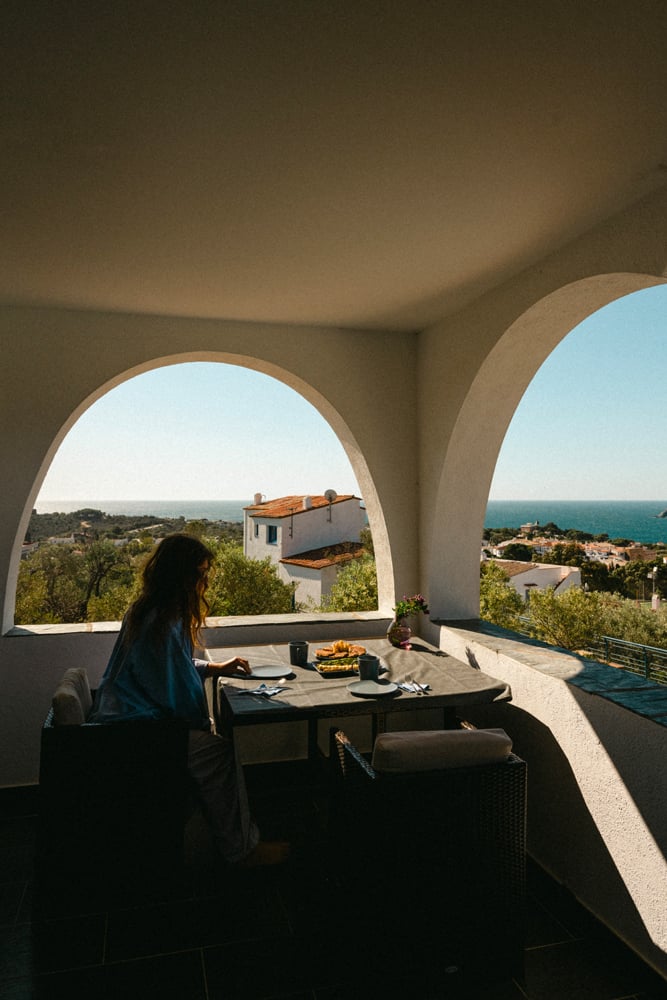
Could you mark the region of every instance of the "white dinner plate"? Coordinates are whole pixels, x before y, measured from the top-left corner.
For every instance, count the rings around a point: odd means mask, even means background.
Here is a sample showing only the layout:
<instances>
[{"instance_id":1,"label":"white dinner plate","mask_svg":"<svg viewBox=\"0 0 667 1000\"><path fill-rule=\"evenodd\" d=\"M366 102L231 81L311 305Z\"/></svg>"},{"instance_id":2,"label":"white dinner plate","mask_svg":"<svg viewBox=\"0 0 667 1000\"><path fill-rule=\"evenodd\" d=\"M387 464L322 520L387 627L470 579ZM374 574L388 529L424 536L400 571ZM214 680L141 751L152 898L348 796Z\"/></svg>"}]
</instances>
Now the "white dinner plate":
<instances>
[{"instance_id":1,"label":"white dinner plate","mask_svg":"<svg viewBox=\"0 0 667 1000\"><path fill-rule=\"evenodd\" d=\"M290 665L280 664L259 664L255 666L251 666L251 675L242 675L248 679L258 678L259 679L275 679L287 676L292 673L292 669Z\"/></svg>"},{"instance_id":2,"label":"white dinner plate","mask_svg":"<svg viewBox=\"0 0 667 1000\"><path fill-rule=\"evenodd\" d=\"M392 694L398 690L397 684L390 682L379 683L371 680L357 681L347 685L349 691L354 695L361 697L375 697Z\"/></svg>"}]
</instances>

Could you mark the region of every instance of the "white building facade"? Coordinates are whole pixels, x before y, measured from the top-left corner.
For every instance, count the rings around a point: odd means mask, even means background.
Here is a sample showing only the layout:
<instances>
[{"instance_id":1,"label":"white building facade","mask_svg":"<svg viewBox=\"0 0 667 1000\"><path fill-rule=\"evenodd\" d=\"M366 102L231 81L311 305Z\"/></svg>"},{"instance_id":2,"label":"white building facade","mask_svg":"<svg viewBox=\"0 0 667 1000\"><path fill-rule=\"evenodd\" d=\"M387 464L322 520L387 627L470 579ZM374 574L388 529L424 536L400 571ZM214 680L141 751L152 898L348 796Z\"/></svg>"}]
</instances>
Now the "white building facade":
<instances>
[{"instance_id":1,"label":"white building facade","mask_svg":"<svg viewBox=\"0 0 667 1000\"><path fill-rule=\"evenodd\" d=\"M244 556L261 561L268 557L277 567L279 575L284 582L295 586L295 600L301 604L319 604L323 596L328 594L341 566L362 554L359 534L366 523L366 516L359 497L352 495L302 495L288 496L266 501L258 493L254 503L244 509Z\"/></svg>"},{"instance_id":2,"label":"white building facade","mask_svg":"<svg viewBox=\"0 0 667 1000\"><path fill-rule=\"evenodd\" d=\"M507 573L510 583L524 600L529 600L531 590L546 590L550 588L559 594L573 587L581 587L581 572L579 567L534 563L497 559L497 564Z\"/></svg>"}]
</instances>

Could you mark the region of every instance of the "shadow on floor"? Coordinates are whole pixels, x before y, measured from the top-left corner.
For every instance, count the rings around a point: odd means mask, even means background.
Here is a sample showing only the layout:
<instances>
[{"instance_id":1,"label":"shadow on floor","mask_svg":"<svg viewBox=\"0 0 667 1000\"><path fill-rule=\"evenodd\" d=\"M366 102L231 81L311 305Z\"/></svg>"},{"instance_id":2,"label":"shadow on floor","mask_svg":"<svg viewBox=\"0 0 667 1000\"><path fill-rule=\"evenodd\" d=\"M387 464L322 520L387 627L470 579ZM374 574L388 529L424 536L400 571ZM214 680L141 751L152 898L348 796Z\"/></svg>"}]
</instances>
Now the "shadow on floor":
<instances>
[{"instance_id":1,"label":"shadow on floor","mask_svg":"<svg viewBox=\"0 0 667 1000\"><path fill-rule=\"evenodd\" d=\"M350 926L349 900L327 855L325 828L326 801L316 778L300 764L248 768L249 796L264 836L291 839L293 853L287 866L235 872L214 860L207 829L197 817L188 828L185 878L169 877L152 897L129 890L98 896L77 891L76 882L56 898L40 899L32 882L36 818L36 788L0 792L2 872L0 887L0 992L5 1000L80 998L211 1000L350 1000L375 997L432 1000L448 998L487 998L491 1000L667 1000L667 985L536 866L530 865L524 979L481 983L450 954L444 941L436 954L416 933L412 940L395 942L390 961L374 962L375 944L391 937L391 897L367 900L368 920L361 926ZM363 902L364 864L360 857L358 884Z\"/></svg>"}]
</instances>

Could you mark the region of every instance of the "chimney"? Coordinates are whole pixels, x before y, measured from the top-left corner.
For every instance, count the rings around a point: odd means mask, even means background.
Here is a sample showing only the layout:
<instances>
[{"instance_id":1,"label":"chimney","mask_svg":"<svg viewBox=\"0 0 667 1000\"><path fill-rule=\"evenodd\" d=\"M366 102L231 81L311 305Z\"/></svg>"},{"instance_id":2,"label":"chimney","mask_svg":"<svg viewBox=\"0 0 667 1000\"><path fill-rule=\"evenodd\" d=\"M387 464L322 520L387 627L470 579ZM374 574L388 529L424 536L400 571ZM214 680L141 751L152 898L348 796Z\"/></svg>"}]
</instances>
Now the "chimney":
<instances>
[{"instance_id":1,"label":"chimney","mask_svg":"<svg viewBox=\"0 0 667 1000\"><path fill-rule=\"evenodd\" d=\"M304 510L312 509L312 497L309 495L303 497L302 504Z\"/></svg>"}]
</instances>

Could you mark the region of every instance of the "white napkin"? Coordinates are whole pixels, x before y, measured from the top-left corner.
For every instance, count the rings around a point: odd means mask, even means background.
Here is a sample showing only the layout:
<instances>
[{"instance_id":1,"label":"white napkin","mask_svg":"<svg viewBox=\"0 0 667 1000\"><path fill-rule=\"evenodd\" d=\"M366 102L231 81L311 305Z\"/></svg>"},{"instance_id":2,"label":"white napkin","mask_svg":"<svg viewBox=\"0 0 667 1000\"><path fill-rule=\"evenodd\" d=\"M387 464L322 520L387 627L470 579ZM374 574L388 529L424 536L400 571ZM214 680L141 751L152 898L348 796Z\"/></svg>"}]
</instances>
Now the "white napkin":
<instances>
[{"instance_id":1,"label":"white napkin","mask_svg":"<svg viewBox=\"0 0 667 1000\"><path fill-rule=\"evenodd\" d=\"M419 694L421 690L423 692L429 690L430 685L426 683L421 683L418 685L414 682L397 682L399 688L409 693Z\"/></svg>"},{"instance_id":2,"label":"white napkin","mask_svg":"<svg viewBox=\"0 0 667 1000\"><path fill-rule=\"evenodd\" d=\"M269 698L281 692L285 688L278 686L269 687L264 682L254 689L244 689L239 692L241 694L248 694L257 695Z\"/></svg>"}]
</instances>

